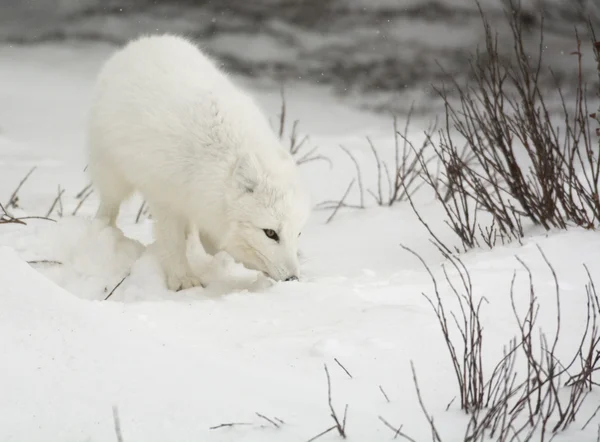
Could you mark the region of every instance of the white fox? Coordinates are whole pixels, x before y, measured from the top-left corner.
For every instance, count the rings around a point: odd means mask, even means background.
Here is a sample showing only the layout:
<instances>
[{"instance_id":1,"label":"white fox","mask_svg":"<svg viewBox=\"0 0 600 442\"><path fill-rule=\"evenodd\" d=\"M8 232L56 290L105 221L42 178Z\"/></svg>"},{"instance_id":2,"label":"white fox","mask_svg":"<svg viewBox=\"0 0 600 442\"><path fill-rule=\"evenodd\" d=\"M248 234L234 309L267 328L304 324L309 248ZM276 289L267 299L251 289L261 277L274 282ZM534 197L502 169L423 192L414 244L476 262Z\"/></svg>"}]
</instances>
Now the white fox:
<instances>
[{"instance_id":1,"label":"white fox","mask_svg":"<svg viewBox=\"0 0 600 442\"><path fill-rule=\"evenodd\" d=\"M132 41L108 59L98 76L88 124L89 171L100 198L100 204L96 217L115 227L121 203L135 191L139 191L148 203L155 224L154 234L161 264L165 272L167 287L172 290L204 285L202 269L192 269L186 255L186 245L189 235L196 235L209 255L224 251L249 268L257 270L276 280L297 280L299 275L298 238L310 215L310 199L292 155L283 148L268 122L251 97L241 90L193 43L176 35L143 36Z\"/></svg>"}]
</instances>

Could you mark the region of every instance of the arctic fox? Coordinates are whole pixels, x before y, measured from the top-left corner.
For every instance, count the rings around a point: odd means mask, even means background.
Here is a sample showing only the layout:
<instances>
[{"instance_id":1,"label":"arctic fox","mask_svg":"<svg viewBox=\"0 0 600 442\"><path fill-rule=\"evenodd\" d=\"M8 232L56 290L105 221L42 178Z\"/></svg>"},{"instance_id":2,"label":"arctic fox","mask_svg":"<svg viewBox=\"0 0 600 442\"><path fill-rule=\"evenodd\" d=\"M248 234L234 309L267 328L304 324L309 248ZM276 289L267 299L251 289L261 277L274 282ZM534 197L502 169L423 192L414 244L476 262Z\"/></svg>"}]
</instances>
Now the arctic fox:
<instances>
[{"instance_id":1,"label":"arctic fox","mask_svg":"<svg viewBox=\"0 0 600 442\"><path fill-rule=\"evenodd\" d=\"M167 287L172 290L204 285L200 269L193 269L186 256L186 242L191 235L196 235L207 253L213 256L223 250L248 268L260 271L276 280L297 280L299 275L298 238L310 215L310 199L292 155L283 148L268 121L250 96L233 83L194 43L175 35L153 35L134 39L107 60L98 75L89 117L87 138L91 179L101 198L96 217L115 227L121 203L135 191L139 191L147 202L154 221L154 235L161 265L165 273Z\"/></svg>"}]
</instances>

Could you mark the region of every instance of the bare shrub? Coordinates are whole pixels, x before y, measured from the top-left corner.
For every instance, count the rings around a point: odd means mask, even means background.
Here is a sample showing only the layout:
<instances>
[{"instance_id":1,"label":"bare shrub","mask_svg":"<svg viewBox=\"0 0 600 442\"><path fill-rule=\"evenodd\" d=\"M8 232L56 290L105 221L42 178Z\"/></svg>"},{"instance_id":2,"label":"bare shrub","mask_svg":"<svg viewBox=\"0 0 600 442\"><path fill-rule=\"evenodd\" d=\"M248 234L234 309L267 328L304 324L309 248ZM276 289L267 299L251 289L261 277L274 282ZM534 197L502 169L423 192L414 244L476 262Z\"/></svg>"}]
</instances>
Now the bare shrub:
<instances>
[{"instance_id":1,"label":"bare shrub","mask_svg":"<svg viewBox=\"0 0 600 442\"><path fill-rule=\"evenodd\" d=\"M432 161L433 157L424 160L424 153L429 144L429 140L425 140L420 147L416 148L408 140L407 136L413 110L411 106L407 117L403 133L398 132L397 117L393 117L394 149L394 162L392 172L386 162L381 159L377 149L367 136L368 145L376 162L377 172L377 191L367 190L374 199L378 205L391 207L394 203L408 200L424 183L420 178L422 168ZM402 139L402 146L399 145Z\"/></svg>"},{"instance_id":2,"label":"bare shrub","mask_svg":"<svg viewBox=\"0 0 600 442\"><path fill-rule=\"evenodd\" d=\"M373 198L377 205L391 207L396 203L409 200L426 182L422 179L423 170L435 157L425 158L425 152L431 142L427 138L418 148L408 139L407 135L413 110L411 106L403 132L399 132L397 116L393 117L394 162L391 166L380 156L380 151L370 138L366 137L367 145L374 159L377 173L376 178L376 189L365 188L361 168L356 158L349 149L342 145L338 147L350 158L356 171L356 177L351 182L342 200L327 200L321 202L317 205L317 209L326 210L332 209L336 212L341 208L365 209L365 190ZM358 183L359 195L359 204L351 204L344 202L353 184Z\"/></svg>"},{"instance_id":3,"label":"bare shrub","mask_svg":"<svg viewBox=\"0 0 600 442\"><path fill-rule=\"evenodd\" d=\"M435 302L425 295L437 316L455 373L461 399L461 408L471 416L464 438L465 442L480 441L489 438L500 442L511 441L544 441L569 428L576 418L591 389L595 384L593 374L600 370L600 338L599 327L600 305L593 281L586 267L588 279L586 286L587 310L587 322L578 347L567 364L563 364L558 358L557 351L561 328L561 299L559 283L554 269L542 250L537 247L553 278L556 307L556 325L554 337L550 340L536 325L540 305L535 291L532 272L524 261L516 258L527 274L529 282L529 300L527 310L524 315L520 314L515 302L516 271L512 278L510 292L511 304L518 327L517 337L511 340L504 350L504 355L496 365L489 376L485 376L482 369L483 331L479 317L483 298L475 301L468 271L458 259L451 258L451 262L459 277L459 286L451 281L445 268L443 274L458 302L459 314L447 311L442 301L436 279L421 257L410 249L404 248L422 261L434 284ZM450 329L452 324L457 329L460 345L454 344L458 336ZM524 374L517 371L517 361L526 368ZM571 374L576 361L580 361L580 368ZM424 411L433 429L433 418ZM439 440L438 434L433 440Z\"/></svg>"},{"instance_id":4,"label":"bare shrub","mask_svg":"<svg viewBox=\"0 0 600 442\"><path fill-rule=\"evenodd\" d=\"M296 163L299 165L310 162L317 161L324 161L328 163L331 168L332 165L330 159L316 152L320 149L316 146L307 149L309 139L309 135L299 136L298 129L299 121L295 119L292 123L291 130L288 136L289 144L288 148L290 152L296 159ZM283 88L281 90L281 105L279 117L279 124L277 130L278 135L281 140L283 140L285 136L287 123L287 109L285 95Z\"/></svg>"},{"instance_id":5,"label":"bare shrub","mask_svg":"<svg viewBox=\"0 0 600 442\"><path fill-rule=\"evenodd\" d=\"M460 239L464 250L479 246L481 242L492 248L498 239L503 242L523 238L523 223L525 219L547 230L575 225L588 229L596 229L600 222L600 200L597 193L600 180L600 157L597 143L591 139L586 86L583 82L581 42L576 32L577 49L572 54L577 57L578 78L573 106L568 106L557 80L555 89L560 105L556 113L551 111L550 100L541 90L540 75L543 68L544 31L543 16L540 24L538 53L533 56L524 47L524 31L520 7L510 0L511 13L506 12L513 42L514 61L508 60L499 54L498 41L480 6L480 13L485 33L484 49L476 51L469 63L470 83L463 86L456 77L449 76L449 84L435 89L445 104L445 126L439 131L428 135L441 171L438 176L424 168L423 179L434 191L446 214L446 222ZM482 228L476 218L480 209L492 215L493 223L491 227ZM458 102L451 98L449 91L457 92ZM558 120L562 120L561 129L555 125Z\"/></svg>"},{"instance_id":6,"label":"bare shrub","mask_svg":"<svg viewBox=\"0 0 600 442\"><path fill-rule=\"evenodd\" d=\"M477 201L472 198L459 169L472 160L465 145L461 152L455 147L449 134L450 130L448 120L446 120L446 128L438 132L440 139L438 146L434 141L432 133L426 133L426 137L437 158L437 169L435 173L429 170L427 163L423 156L419 154L420 177L433 191L436 199L441 204L446 216L444 222L461 240L463 251L479 246L478 233L482 231L477 219L479 208ZM429 230L438 248L442 250L446 256L452 252L448 249L444 250L445 246L433 233L417 210L409 193L408 200L419 219ZM492 246L491 233L484 237ZM417 151L409 140L408 142L415 152Z\"/></svg>"},{"instance_id":7,"label":"bare shrub","mask_svg":"<svg viewBox=\"0 0 600 442\"><path fill-rule=\"evenodd\" d=\"M600 372L600 301L595 286L588 268L584 266L589 280L586 285L587 307L586 332L583 338L588 338L588 342L582 342L577 356L580 367L578 371L570 376L565 385L572 387L579 386L590 390L594 386L600 386L600 384L594 381L593 376L596 372Z\"/></svg>"},{"instance_id":8,"label":"bare shrub","mask_svg":"<svg viewBox=\"0 0 600 442\"><path fill-rule=\"evenodd\" d=\"M483 334L479 314L483 301L488 302L484 297L475 301L470 275L463 263L457 258L448 257L450 263L459 276L460 282L460 287L456 286L450 278L445 266L442 267L445 279L458 303L460 312L458 316L453 313L447 315L435 277L425 262L417 253L406 247L401 246L406 250L418 258L426 268L434 285L435 301L423 294L432 307L438 320L451 358L460 396L461 409L468 411L483 407L485 395L485 388L482 363ZM458 329L460 337L460 351L458 351L454 343L454 337L450 331L448 316L452 317L452 322Z\"/></svg>"}]
</instances>

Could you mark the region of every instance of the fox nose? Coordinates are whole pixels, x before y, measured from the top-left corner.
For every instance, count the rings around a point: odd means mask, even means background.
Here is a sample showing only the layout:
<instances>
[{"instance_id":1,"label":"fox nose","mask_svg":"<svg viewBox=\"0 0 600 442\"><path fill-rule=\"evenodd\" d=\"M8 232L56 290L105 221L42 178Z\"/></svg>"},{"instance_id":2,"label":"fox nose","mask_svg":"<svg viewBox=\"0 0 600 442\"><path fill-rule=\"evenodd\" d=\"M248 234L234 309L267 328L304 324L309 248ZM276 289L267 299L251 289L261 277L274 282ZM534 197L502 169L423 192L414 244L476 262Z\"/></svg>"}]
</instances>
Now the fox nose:
<instances>
[{"instance_id":1,"label":"fox nose","mask_svg":"<svg viewBox=\"0 0 600 442\"><path fill-rule=\"evenodd\" d=\"M285 281L298 281L298 277L294 275L292 275L285 279Z\"/></svg>"}]
</instances>

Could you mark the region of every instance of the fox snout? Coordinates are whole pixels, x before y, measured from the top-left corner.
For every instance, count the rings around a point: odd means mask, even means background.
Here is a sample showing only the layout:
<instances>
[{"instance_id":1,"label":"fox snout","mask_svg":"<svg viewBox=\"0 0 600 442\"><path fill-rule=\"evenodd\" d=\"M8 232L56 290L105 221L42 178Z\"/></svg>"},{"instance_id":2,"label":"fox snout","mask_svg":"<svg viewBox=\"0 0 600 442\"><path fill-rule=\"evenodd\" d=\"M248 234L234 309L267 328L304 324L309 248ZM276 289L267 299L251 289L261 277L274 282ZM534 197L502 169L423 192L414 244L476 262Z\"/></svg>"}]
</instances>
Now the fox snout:
<instances>
[{"instance_id":1,"label":"fox snout","mask_svg":"<svg viewBox=\"0 0 600 442\"><path fill-rule=\"evenodd\" d=\"M299 281L299 266L297 262L288 262L287 264L280 267L273 273L276 273L269 276L276 280L289 282L290 281Z\"/></svg>"}]
</instances>

